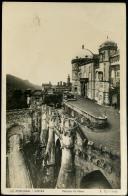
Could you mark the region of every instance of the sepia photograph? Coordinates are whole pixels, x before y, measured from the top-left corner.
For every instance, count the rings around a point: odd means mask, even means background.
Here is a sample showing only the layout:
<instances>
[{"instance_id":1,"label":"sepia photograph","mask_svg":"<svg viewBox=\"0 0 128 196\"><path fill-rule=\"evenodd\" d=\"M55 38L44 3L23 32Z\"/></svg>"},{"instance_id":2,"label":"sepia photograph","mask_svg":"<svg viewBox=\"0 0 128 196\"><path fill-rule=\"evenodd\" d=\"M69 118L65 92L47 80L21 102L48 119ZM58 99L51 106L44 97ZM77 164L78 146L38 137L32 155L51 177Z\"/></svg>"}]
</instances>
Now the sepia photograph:
<instances>
[{"instance_id":1,"label":"sepia photograph","mask_svg":"<svg viewBox=\"0 0 128 196\"><path fill-rule=\"evenodd\" d=\"M125 3L82 3L20 2L3 2L2 7L2 101L1 158L1 177L2 193L18 195L24 194L47 195L127 195L127 160L126 103L126 7Z\"/></svg>"}]
</instances>

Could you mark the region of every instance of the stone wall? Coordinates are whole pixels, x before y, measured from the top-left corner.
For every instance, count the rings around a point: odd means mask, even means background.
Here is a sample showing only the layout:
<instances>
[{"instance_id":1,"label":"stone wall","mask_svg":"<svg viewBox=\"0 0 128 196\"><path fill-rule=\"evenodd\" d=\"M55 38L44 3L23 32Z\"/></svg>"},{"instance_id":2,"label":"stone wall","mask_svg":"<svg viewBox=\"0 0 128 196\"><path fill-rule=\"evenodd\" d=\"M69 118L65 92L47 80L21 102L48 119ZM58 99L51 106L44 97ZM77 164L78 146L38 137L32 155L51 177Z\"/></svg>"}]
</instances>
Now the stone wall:
<instances>
[{"instance_id":1,"label":"stone wall","mask_svg":"<svg viewBox=\"0 0 128 196\"><path fill-rule=\"evenodd\" d=\"M113 151L111 151L107 148L102 146L103 145L98 145L92 141L87 141L89 140L85 137L87 136L83 137L83 133L77 132L76 137L74 150L75 154L75 188L80 188L81 179L88 174L94 171L99 170L104 176L110 184L112 188L116 188L114 189L120 188L120 155ZM20 110L8 111L6 120L7 122L7 132L12 126L17 125L21 125L24 127L23 130L23 135L25 143L29 140L34 130L33 129L34 126L37 126L38 130L41 129L41 115L40 111L38 111L34 113L33 114L31 110L25 109L24 110ZM81 114L78 115L78 120L81 120ZM21 132L21 129L16 130ZM78 114L77 111L76 114ZM51 174L50 170L49 171Z\"/></svg>"},{"instance_id":2,"label":"stone wall","mask_svg":"<svg viewBox=\"0 0 128 196\"><path fill-rule=\"evenodd\" d=\"M31 115L32 111L28 109L21 109L17 110L7 111L6 116L6 126L7 134L11 128L12 127L14 127L15 125L19 125L21 126L22 124L23 128L22 130L23 132L24 142L26 143L30 138L31 137L32 123L32 119ZM21 129L17 129L17 133L19 131L21 131ZM13 128L11 131L13 135Z\"/></svg>"},{"instance_id":3,"label":"stone wall","mask_svg":"<svg viewBox=\"0 0 128 196\"><path fill-rule=\"evenodd\" d=\"M81 138L77 135L77 141L75 147L75 156L76 174L76 187L80 188L80 183L82 178L93 171L98 170L101 172L110 184L112 188L116 189L120 188L120 158L118 154L114 152L110 151L105 147L101 146L103 145L98 146L92 141L88 141L87 145L85 147Z\"/></svg>"},{"instance_id":4,"label":"stone wall","mask_svg":"<svg viewBox=\"0 0 128 196\"><path fill-rule=\"evenodd\" d=\"M107 118L106 117L102 118L103 117L97 117L88 113L84 111L82 111L78 108L77 107L73 107L73 106L67 103L64 104L65 112L69 114L69 115L73 115L71 116L78 118L76 119L82 123L88 124L91 123L92 127L96 127L98 128L102 127L102 128L106 126L107 122Z\"/></svg>"}]
</instances>

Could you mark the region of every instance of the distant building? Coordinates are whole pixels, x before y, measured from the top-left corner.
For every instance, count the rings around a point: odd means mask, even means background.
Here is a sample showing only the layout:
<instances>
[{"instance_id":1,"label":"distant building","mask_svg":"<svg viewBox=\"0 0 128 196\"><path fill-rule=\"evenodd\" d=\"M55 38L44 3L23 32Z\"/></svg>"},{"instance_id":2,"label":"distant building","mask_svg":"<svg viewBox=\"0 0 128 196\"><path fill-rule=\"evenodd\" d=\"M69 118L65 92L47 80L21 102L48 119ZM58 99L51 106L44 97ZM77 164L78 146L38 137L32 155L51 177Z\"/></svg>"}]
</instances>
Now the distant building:
<instances>
[{"instance_id":1,"label":"distant building","mask_svg":"<svg viewBox=\"0 0 128 196\"><path fill-rule=\"evenodd\" d=\"M71 84L70 79L70 75L68 75L67 80L67 82L63 82L61 81L57 83L58 84L54 86L55 91L57 92L61 92L62 93L66 91L71 91L72 82Z\"/></svg>"},{"instance_id":2,"label":"distant building","mask_svg":"<svg viewBox=\"0 0 128 196\"><path fill-rule=\"evenodd\" d=\"M47 83L42 83L42 90L43 92L47 92L48 90L52 88L52 86L51 82Z\"/></svg>"},{"instance_id":3,"label":"distant building","mask_svg":"<svg viewBox=\"0 0 128 196\"><path fill-rule=\"evenodd\" d=\"M67 80L67 86L71 86L70 77L70 75L68 75Z\"/></svg>"},{"instance_id":4,"label":"distant building","mask_svg":"<svg viewBox=\"0 0 128 196\"><path fill-rule=\"evenodd\" d=\"M103 104L108 105L113 104L113 96L117 97L114 102L116 102L116 104L119 104L119 94L120 72L120 56L118 48L116 43L112 41L107 41L100 45L99 50L99 54L94 54L89 50L83 48L83 46L81 52L80 50L80 55L76 56L76 58L72 60L72 91L79 96L86 98L88 98L97 102L98 104L103 105Z\"/></svg>"}]
</instances>

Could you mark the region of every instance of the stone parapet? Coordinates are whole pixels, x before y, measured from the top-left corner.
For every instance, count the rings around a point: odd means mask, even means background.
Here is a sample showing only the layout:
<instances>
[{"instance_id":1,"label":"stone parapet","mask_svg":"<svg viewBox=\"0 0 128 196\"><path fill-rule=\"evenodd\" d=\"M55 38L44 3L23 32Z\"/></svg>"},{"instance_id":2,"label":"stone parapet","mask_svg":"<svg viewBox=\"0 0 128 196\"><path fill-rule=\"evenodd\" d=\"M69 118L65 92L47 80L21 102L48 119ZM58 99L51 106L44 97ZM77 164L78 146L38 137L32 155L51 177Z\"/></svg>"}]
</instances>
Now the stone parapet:
<instances>
[{"instance_id":1,"label":"stone parapet","mask_svg":"<svg viewBox=\"0 0 128 196\"><path fill-rule=\"evenodd\" d=\"M87 119L92 123L93 127L97 127L97 128L101 127L105 127L107 123L107 117L99 117L91 114L78 108L79 107L74 106L71 104L67 102L64 103L65 110L66 112L71 113L73 110L74 112L74 116L76 117L80 115L85 118L84 121Z\"/></svg>"}]
</instances>

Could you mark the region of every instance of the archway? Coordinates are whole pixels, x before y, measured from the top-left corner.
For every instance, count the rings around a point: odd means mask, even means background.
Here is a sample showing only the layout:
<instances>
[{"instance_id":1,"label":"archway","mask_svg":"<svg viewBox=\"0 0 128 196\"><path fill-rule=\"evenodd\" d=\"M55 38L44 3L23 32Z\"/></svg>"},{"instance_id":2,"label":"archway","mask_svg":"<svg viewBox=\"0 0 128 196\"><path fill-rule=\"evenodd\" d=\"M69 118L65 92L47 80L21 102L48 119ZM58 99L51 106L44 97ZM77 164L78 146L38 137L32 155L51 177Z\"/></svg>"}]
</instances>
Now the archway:
<instances>
[{"instance_id":1,"label":"archway","mask_svg":"<svg viewBox=\"0 0 128 196\"><path fill-rule=\"evenodd\" d=\"M106 178L102 173L100 170L96 170L88 174L82 178L80 184L80 188L91 189L110 189L112 188L110 184Z\"/></svg>"},{"instance_id":2,"label":"archway","mask_svg":"<svg viewBox=\"0 0 128 196\"><path fill-rule=\"evenodd\" d=\"M7 129L6 138L6 152L7 154L10 148L10 142L9 141L11 137L17 135L19 139L19 143L20 149L22 147L23 137L23 132L24 126L22 125L16 124L14 124ZM13 142L12 144L14 145Z\"/></svg>"}]
</instances>

